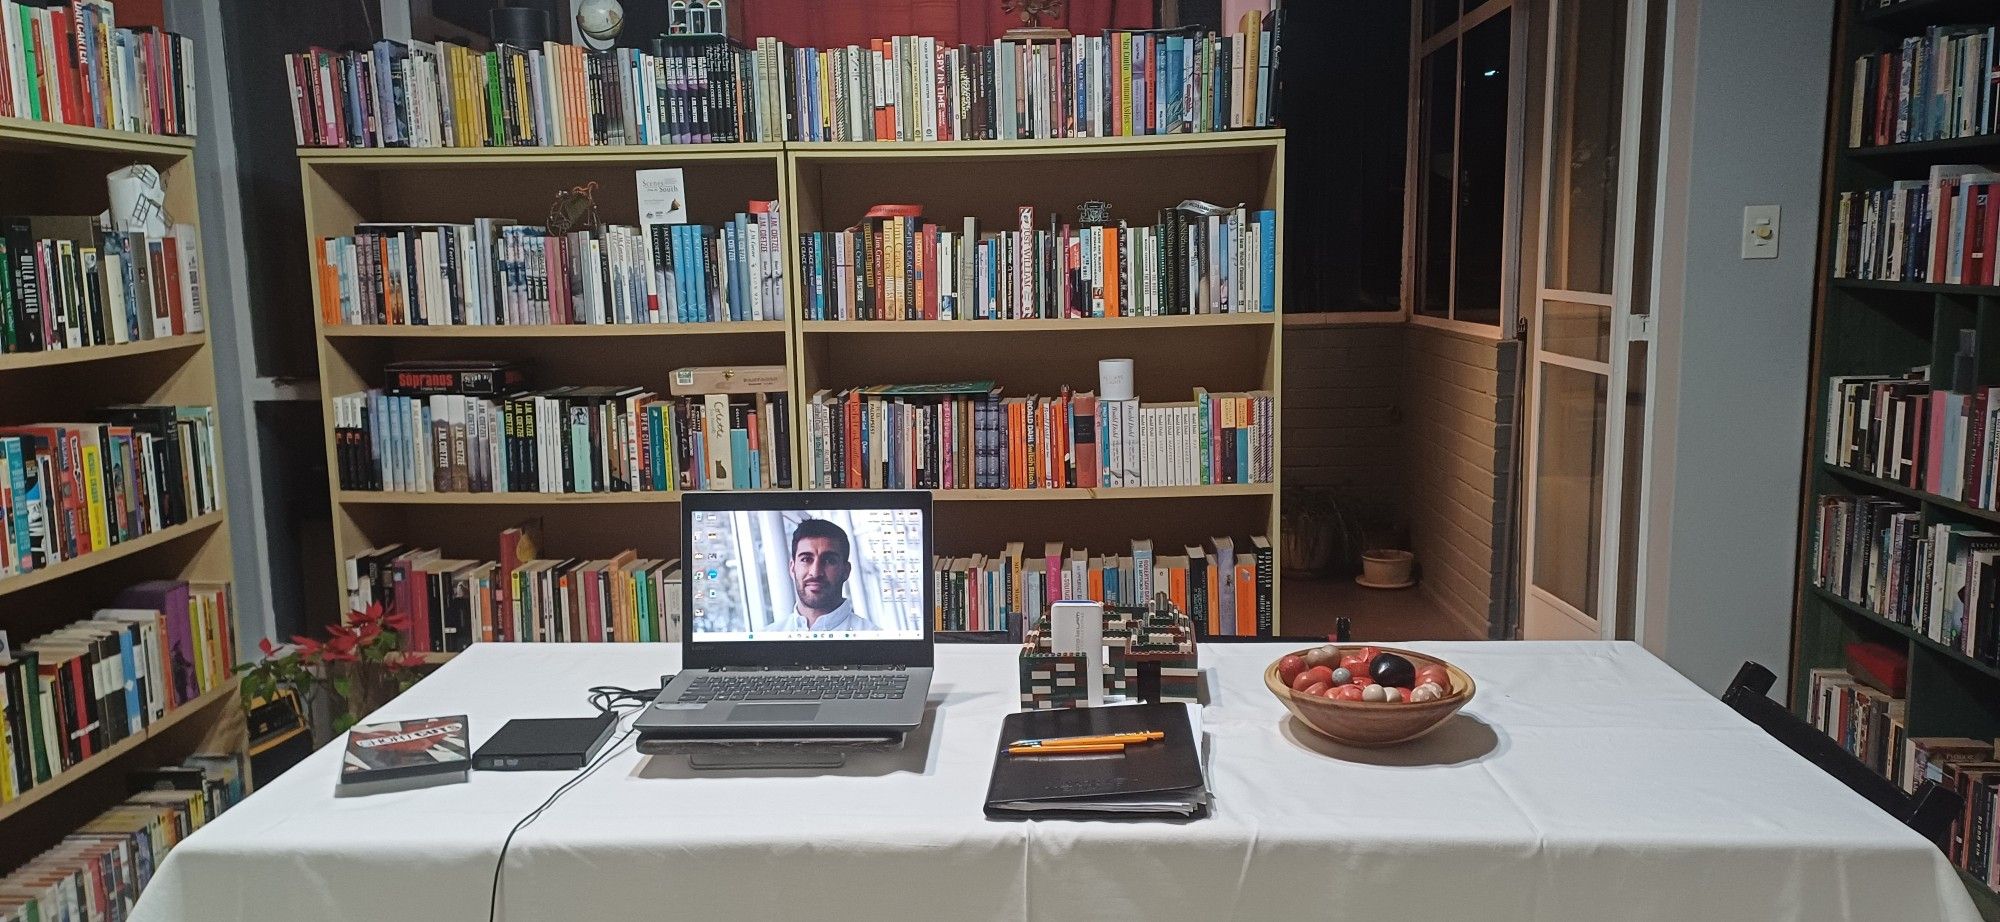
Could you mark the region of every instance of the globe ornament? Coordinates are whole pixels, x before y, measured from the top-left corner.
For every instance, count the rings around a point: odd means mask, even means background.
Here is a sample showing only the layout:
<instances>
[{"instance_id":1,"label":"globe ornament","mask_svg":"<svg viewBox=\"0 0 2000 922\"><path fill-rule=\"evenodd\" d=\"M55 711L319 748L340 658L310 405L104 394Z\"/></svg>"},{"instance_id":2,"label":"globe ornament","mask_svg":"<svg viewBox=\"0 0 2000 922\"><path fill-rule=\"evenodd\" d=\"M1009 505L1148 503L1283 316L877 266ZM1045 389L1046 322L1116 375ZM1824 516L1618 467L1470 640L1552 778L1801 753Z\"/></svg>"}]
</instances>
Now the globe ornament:
<instances>
[{"instance_id":1,"label":"globe ornament","mask_svg":"<svg viewBox=\"0 0 2000 922\"><path fill-rule=\"evenodd\" d=\"M576 23L585 46L595 51L607 50L613 47L625 24L622 6L617 0L583 0L576 14Z\"/></svg>"}]
</instances>

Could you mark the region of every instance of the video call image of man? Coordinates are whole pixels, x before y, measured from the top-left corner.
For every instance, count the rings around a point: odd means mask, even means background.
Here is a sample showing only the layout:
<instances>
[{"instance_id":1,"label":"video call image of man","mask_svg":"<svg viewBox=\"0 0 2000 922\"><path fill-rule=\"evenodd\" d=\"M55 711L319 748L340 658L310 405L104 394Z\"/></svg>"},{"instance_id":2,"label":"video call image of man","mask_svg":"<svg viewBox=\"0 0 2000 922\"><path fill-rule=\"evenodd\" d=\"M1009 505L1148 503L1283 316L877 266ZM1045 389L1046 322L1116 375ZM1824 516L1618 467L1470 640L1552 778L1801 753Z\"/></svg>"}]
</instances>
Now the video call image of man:
<instances>
[{"instance_id":1,"label":"video call image of man","mask_svg":"<svg viewBox=\"0 0 2000 922\"><path fill-rule=\"evenodd\" d=\"M818 519L805 519L792 532L789 565L795 596L793 611L772 625L778 631L847 632L879 631L879 627L854 609L852 600L846 597L845 586L852 572L851 541L845 530L829 521Z\"/></svg>"}]
</instances>

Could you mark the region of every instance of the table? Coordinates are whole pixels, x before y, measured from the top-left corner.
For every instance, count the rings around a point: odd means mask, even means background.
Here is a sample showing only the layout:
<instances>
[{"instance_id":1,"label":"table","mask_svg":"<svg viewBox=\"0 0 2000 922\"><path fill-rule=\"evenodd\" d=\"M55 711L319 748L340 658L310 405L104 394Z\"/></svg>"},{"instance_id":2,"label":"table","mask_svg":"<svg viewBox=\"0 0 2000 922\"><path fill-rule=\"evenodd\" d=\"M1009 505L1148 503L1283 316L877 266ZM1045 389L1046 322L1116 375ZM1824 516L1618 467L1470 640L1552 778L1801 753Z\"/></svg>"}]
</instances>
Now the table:
<instances>
[{"instance_id":1,"label":"table","mask_svg":"<svg viewBox=\"0 0 2000 922\"><path fill-rule=\"evenodd\" d=\"M1019 702L1011 647L940 646L933 719L901 756L878 755L831 773L696 775L680 760L622 751L516 837L507 856L499 918L510 920L742 919L837 920L1273 919L1432 920L1976 920L1959 878L1938 851L1631 643L1412 643L1464 667L1480 682L1478 696L1448 727L1410 747L1374 752L1324 744L1293 723L1261 683L1261 669L1286 649L1266 643L1202 647L1215 816L1198 822L991 821L980 815L999 723ZM327 746L173 850L137 906L136 922L258 920L485 920L499 846L510 828L571 775L477 773L465 784L357 798L334 796L340 746ZM476 742L514 716L580 716L588 685L652 686L676 668L677 650L665 646L478 644L376 715L379 720L468 712Z\"/></svg>"}]
</instances>

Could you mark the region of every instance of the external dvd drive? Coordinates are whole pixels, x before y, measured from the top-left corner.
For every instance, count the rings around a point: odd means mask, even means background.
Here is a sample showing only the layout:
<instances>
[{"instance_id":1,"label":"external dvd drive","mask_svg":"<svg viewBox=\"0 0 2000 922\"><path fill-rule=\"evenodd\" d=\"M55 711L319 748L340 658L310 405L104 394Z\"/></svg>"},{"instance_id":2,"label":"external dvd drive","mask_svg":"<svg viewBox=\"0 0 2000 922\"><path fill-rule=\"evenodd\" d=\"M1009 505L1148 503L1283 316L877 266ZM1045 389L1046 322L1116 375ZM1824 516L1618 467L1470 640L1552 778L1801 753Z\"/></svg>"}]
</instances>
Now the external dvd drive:
<instances>
[{"instance_id":1,"label":"external dvd drive","mask_svg":"<svg viewBox=\"0 0 2000 922\"><path fill-rule=\"evenodd\" d=\"M608 712L593 717L545 719L515 719L508 722L474 754L474 769L484 771L551 771L578 770L589 764L610 737L618 722L616 713Z\"/></svg>"}]
</instances>

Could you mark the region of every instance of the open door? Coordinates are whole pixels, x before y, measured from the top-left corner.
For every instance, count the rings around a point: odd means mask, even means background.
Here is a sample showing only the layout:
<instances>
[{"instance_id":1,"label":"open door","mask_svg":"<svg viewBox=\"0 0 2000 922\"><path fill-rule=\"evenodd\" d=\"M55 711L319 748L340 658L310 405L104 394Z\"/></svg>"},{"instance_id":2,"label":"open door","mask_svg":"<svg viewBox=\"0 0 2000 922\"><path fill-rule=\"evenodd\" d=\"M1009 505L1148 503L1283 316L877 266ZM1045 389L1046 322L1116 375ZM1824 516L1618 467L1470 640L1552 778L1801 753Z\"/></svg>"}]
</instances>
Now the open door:
<instances>
[{"instance_id":1,"label":"open door","mask_svg":"<svg viewBox=\"0 0 2000 922\"><path fill-rule=\"evenodd\" d=\"M1657 86L1646 78L1652 20L1649 0L1551 0L1543 153L1539 277L1529 319L1523 566L1522 637L1529 639L1612 639L1632 636L1629 588L1636 559L1636 497L1644 455L1633 442L1643 444L1650 317L1635 288L1644 293L1642 254L1649 239L1652 204L1645 167Z\"/></svg>"}]
</instances>

